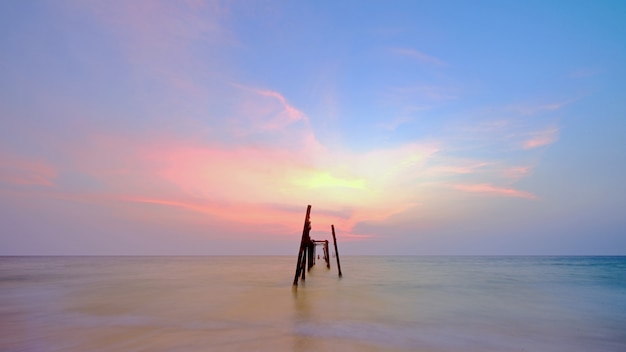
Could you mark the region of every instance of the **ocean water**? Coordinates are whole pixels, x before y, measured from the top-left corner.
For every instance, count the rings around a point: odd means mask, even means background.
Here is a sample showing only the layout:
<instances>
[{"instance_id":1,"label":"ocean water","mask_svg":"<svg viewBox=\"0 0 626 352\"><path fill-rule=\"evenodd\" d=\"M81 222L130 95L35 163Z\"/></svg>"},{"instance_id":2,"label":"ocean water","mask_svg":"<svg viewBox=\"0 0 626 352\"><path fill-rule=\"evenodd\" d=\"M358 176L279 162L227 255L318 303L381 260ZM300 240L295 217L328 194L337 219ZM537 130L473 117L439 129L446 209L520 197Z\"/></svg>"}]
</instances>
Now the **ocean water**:
<instances>
[{"instance_id":1,"label":"ocean water","mask_svg":"<svg viewBox=\"0 0 626 352\"><path fill-rule=\"evenodd\" d=\"M329 271L320 261L308 274L306 282L294 290L292 286L296 256L259 257L0 257L0 351L590 351L626 351L626 257L342 257L343 278L339 279L334 261Z\"/></svg>"}]
</instances>

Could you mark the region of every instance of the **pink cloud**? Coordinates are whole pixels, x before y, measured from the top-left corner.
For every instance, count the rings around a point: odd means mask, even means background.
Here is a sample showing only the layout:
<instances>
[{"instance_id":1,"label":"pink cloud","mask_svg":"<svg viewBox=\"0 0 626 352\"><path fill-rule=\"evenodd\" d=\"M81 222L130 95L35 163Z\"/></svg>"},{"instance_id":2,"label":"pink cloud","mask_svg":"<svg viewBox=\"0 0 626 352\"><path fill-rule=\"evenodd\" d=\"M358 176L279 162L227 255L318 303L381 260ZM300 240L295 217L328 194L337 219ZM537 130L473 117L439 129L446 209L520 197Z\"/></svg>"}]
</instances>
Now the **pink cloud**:
<instances>
[{"instance_id":1,"label":"pink cloud","mask_svg":"<svg viewBox=\"0 0 626 352\"><path fill-rule=\"evenodd\" d=\"M522 148L527 150L544 146L551 144L557 141L558 137L559 129L554 127L550 128L544 130L533 133L530 138L523 142Z\"/></svg>"},{"instance_id":2,"label":"pink cloud","mask_svg":"<svg viewBox=\"0 0 626 352\"><path fill-rule=\"evenodd\" d=\"M538 197L533 194L528 192L518 190L511 188L506 188L493 186L489 184L458 184L453 187L464 192L476 193L480 193L490 195L502 196L509 197L516 197L530 199L535 199Z\"/></svg>"},{"instance_id":3,"label":"pink cloud","mask_svg":"<svg viewBox=\"0 0 626 352\"><path fill-rule=\"evenodd\" d=\"M208 143L196 134L205 132L194 130L183 136L158 134L138 135L103 130L95 126L83 127L82 139L60 144L65 160L64 174L78 173L96 187L88 190L55 189L52 196L78 202L88 202L117 209L118 214L138 222L150 223L183 220L182 226L208 225L215 221L231 229L260 232L266 234L292 234L300 231L302 214L307 203L315 208L315 228L325 232L332 223L346 236L357 241L373 235L356 231L356 224L381 222L412 208L416 202L414 189L421 184L413 179L427 168L427 163L439 150L431 145L407 144L392 148L357 153L341 148L330 149L319 144L308 123L297 123L288 131L264 131L276 138L268 138L266 143L255 144L246 139L236 144ZM275 94L253 94L281 103ZM288 140L294 132L298 139Z\"/></svg>"},{"instance_id":4,"label":"pink cloud","mask_svg":"<svg viewBox=\"0 0 626 352\"><path fill-rule=\"evenodd\" d=\"M475 163L460 165L451 164L449 165L435 166L429 169L430 172L439 175L444 174L470 174L476 172L477 170L489 165L489 163L485 162L477 162Z\"/></svg>"},{"instance_id":5,"label":"pink cloud","mask_svg":"<svg viewBox=\"0 0 626 352\"><path fill-rule=\"evenodd\" d=\"M289 149L266 147L245 147L229 148L160 143L141 157L148 161L151 175L169 183L172 193L195 201L172 200L170 196L148 196L142 198L147 202L184 209L189 211L209 213L232 221L238 221L240 215L234 216L230 214L264 214L260 217L251 216L252 221L277 221L290 216L298 218L301 211L292 212L278 209L268 212L266 204L283 204L294 207L304 202L314 204L317 210L316 217L323 224L335 224L350 233L357 223L365 221L382 221L413 206L403 178L411 178L436 151L433 147L414 145L362 155L342 154L321 149L317 150L319 158L315 157L312 149L304 145Z\"/></svg>"},{"instance_id":6,"label":"pink cloud","mask_svg":"<svg viewBox=\"0 0 626 352\"><path fill-rule=\"evenodd\" d=\"M284 181L285 176L300 164L297 152L266 147L240 147L229 149L216 147L169 146L165 147L157 147L144 156L152 160L154 173L161 178L170 182L187 195L214 199L227 200L234 202L261 202L276 198L280 193L275 193L274 186Z\"/></svg>"},{"instance_id":7,"label":"pink cloud","mask_svg":"<svg viewBox=\"0 0 626 352\"><path fill-rule=\"evenodd\" d=\"M531 169L530 167L520 166L515 166L517 167L512 167L508 168L503 171L503 176L509 179L516 180L517 180L526 176L530 173Z\"/></svg>"},{"instance_id":8,"label":"pink cloud","mask_svg":"<svg viewBox=\"0 0 626 352\"><path fill-rule=\"evenodd\" d=\"M21 185L30 185L51 186L54 184L53 180L57 175L57 170L50 165L40 160L30 159L8 154L0 154L0 181L12 184Z\"/></svg>"},{"instance_id":9,"label":"pink cloud","mask_svg":"<svg viewBox=\"0 0 626 352\"><path fill-rule=\"evenodd\" d=\"M265 89L257 89L238 84L230 84L234 87L239 88L239 101L235 108L235 113L239 120L248 122L244 125L240 124L238 132L244 135L249 133L270 132L274 131L283 132L282 130L298 121L309 123L305 113L291 105L283 95L276 91Z\"/></svg>"},{"instance_id":10,"label":"pink cloud","mask_svg":"<svg viewBox=\"0 0 626 352\"><path fill-rule=\"evenodd\" d=\"M285 110L287 116L290 121L296 121L305 118L305 114L287 103L286 99L279 93L275 91L267 90L254 90L259 94L277 99L281 104Z\"/></svg>"},{"instance_id":11,"label":"pink cloud","mask_svg":"<svg viewBox=\"0 0 626 352\"><path fill-rule=\"evenodd\" d=\"M232 203L219 203L199 200L193 201L188 201L135 197L120 197L119 199L128 202L159 205L177 208L197 213L215 216L239 226L247 226L254 229L255 233L265 236L293 236L301 231L304 207L283 207L264 204ZM312 237L322 239L330 234L330 225L334 224L338 235L341 239L350 241L368 239L374 236L370 234L354 233L352 230L357 221L355 218L332 215L322 209L315 207L312 213ZM279 225L273 227L270 225Z\"/></svg>"},{"instance_id":12,"label":"pink cloud","mask_svg":"<svg viewBox=\"0 0 626 352\"><path fill-rule=\"evenodd\" d=\"M150 204L176 208L196 213L215 216L223 220L226 220L232 223L263 226L264 225L279 225L284 230L279 233L273 233L273 235L282 235L296 233L301 225L300 223L302 211L298 211L259 203L247 203L239 202L233 203L217 202L205 199L186 200L136 196L121 196L117 198L121 201L144 204Z\"/></svg>"}]
</instances>

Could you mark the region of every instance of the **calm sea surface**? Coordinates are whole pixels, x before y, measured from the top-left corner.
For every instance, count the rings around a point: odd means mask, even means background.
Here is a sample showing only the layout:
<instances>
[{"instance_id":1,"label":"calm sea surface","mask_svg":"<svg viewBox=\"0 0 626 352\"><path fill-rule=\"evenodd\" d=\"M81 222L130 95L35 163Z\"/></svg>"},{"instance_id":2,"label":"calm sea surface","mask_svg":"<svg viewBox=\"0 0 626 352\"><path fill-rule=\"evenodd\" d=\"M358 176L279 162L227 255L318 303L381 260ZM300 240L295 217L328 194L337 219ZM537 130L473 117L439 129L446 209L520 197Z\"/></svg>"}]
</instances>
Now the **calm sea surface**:
<instances>
[{"instance_id":1,"label":"calm sea surface","mask_svg":"<svg viewBox=\"0 0 626 352\"><path fill-rule=\"evenodd\" d=\"M292 291L296 257L0 257L0 351L396 351L626 351L626 257L342 257L343 279L338 279L334 261L329 271L320 261L309 273L305 284Z\"/></svg>"}]
</instances>

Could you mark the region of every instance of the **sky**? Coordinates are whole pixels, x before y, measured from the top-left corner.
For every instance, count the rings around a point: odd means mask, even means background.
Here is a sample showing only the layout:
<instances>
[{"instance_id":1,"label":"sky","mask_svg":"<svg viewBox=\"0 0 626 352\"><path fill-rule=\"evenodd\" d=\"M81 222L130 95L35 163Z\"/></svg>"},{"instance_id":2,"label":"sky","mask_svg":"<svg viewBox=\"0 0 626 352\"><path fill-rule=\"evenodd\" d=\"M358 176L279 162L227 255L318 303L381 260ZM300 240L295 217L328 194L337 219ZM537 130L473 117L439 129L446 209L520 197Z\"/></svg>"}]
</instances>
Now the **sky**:
<instances>
[{"instance_id":1,"label":"sky","mask_svg":"<svg viewBox=\"0 0 626 352\"><path fill-rule=\"evenodd\" d=\"M297 255L307 204L312 205L312 239L331 239L330 226L335 225L340 253L358 255L626 255L626 1L157 1L127 1L29 0L0 2L0 255Z\"/></svg>"}]
</instances>

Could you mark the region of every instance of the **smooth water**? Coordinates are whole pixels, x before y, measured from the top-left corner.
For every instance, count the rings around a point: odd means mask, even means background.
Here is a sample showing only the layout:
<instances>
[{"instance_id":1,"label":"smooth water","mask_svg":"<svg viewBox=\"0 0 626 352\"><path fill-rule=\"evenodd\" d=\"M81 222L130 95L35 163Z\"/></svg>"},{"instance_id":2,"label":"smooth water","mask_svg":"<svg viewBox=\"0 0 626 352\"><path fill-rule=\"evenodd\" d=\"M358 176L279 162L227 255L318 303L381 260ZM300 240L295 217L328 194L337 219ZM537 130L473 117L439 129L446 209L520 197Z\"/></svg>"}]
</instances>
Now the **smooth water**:
<instances>
[{"instance_id":1,"label":"smooth water","mask_svg":"<svg viewBox=\"0 0 626 352\"><path fill-rule=\"evenodd\" d=\"M626 351L626 257L342 257L343 279L338 279L334 261L329 270L320 262L308 273L306 283L292 290L296 258L292 257L0 257L0 351L380 351Z\"/></svg>"}]
</instances>

